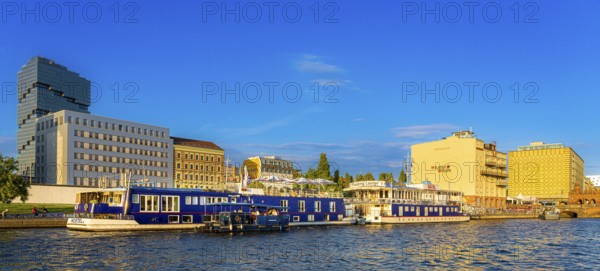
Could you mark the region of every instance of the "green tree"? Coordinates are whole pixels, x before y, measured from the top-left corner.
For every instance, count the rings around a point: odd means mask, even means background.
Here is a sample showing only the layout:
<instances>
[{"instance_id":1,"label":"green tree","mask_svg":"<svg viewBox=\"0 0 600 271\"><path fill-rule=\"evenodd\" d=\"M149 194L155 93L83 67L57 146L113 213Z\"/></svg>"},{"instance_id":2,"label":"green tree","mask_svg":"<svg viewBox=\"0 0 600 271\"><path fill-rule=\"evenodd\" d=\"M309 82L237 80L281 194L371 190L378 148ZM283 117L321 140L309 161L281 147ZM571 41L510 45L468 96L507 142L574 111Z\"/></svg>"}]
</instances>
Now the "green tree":
<instances>
[{"instance_id":1,"label":"green tree","mask_svg":"<svg viewBox=\"0 0 600 271\"><path fill-rule=\"evenodd\" d=\"M305 175L305 177L310 179L314 179L318 178L318 174L316 170L311 167L312 168L309 168Z\"/></svg>"},{"instance_id":2,"label":"green tree","mask_svg":"<svg viewBox=\"0 0 600 271\"><path fill-rule=\"evenodd\" d=\"M405 171L403 170L401 170L400 175L398 180L400 184L406 184L407 182L407 175Z\"/></svg>"},{"instance_id":3,"label":"green tree","mask_svg":"<svg viewBox=\"0 0 600 271\"><path fill-rule=\"evenodd\" d=\"M256 188L265 189L265 187L263 183L258 181L255 181L251 183L248 186L248 188Z\"/></svg>"},{"instance_id":4,"label":"green tree","mask_svg":"<svg viewBox=\"0 0 600 271\"><path fill-rule=\"evenodd\" d=\"M360 173L356 175L356 181L363 181L364 178L363 177L362 173Z\"/></svg>"},{"instance_id":5,"label":"green tree","mask_svg":"<svg viewBox=\"0 0 600 271\"><path fill-rule=\"evenodd\" d=\"M378 180L382 180L387 182L390 183L394 182L394 180L393 173L380 173L379 178Z\"/></svg>"},{"instance_id":6,"label":"green tree","mask_svg":"<svg viewBox=\"0 0 600 271\"><path fill-rule=\"evenodd\" d=\"M297 178L302 177L302 174L300 170L293 169L293 171L292 169L293 178Z\"/></svg>"},{"instance_id":7,"label":"green tree","mask_svg":"<svg viewBox=\"0 0 600 271\"><path fill-rule=\"evenodd\" d=\"M319 162L317 168L317 178L330 179L331 179L330 165L329 164L327 157L325 153L321 153L320 156Z\"/></svg>"},{"instance_id":8,"label":"green tree","mask_svg":"<svg viewBox=\"0 0 600 271\"><path fill-rule=\"evenodd\" d=\"M367 181L371 180L375 180L375 178L371 172L368 172L363 176L363 180Z\"/></svg>"},{"instance_id":9,"label":"green tree","mask_svg":"<svg viewBox=\"0 0 600 271\"><path fill-rule=\"evenodd\" d=\"M30 184L20 176L17 174L18 168L18 164L13 157L4 157L0 153L0 201L3 203L11 203L16 197L20 197L21 201L24 202L27 200L29 195L28 190Z\"/></svg>"},{"instance_id":10,"label":"green tree","mask_svg":"<svg viewBox=\"0 0 600 271\"><path fill-rule=\"evenodd\" d=\"M333 178L333 182L334 182L339 185L340 183L340 174L339 170L335 170L334 173Z\"/></svg>"}]
</instances>

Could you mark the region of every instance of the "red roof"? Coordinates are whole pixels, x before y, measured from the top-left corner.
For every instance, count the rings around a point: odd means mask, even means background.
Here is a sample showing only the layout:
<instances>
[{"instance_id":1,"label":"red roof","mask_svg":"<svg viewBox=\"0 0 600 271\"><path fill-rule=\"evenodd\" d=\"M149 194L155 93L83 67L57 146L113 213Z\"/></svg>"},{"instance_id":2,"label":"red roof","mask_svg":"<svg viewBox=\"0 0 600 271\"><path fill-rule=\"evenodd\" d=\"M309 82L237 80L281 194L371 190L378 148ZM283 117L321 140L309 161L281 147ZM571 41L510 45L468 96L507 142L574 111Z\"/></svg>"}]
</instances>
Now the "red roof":
<instances>
[{"instance_id":1,"label":"red roof","mask_svg":"<svg viewBox=\"0 0 600 271\"><path fill-rule=\"evenodd\" d=\"M224 150L213 142L197 140L183 138L175 137L171 137L172 140L175 145L179 145L186 146L202 148L218 150Z\"/></svg>"}]
</instances>

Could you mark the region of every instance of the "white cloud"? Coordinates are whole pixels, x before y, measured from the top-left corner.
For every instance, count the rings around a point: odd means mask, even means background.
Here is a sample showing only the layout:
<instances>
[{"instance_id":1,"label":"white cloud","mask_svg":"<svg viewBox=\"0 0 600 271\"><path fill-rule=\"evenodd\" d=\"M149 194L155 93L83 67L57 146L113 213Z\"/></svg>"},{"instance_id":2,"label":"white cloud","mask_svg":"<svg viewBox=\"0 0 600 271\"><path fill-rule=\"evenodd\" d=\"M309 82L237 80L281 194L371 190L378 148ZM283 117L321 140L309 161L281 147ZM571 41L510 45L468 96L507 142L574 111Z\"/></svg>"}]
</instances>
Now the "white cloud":
<instances>
[{"instance_id":1,"label":"white cloud","mask_svg":"<svg viewBox=\"0 0 600 271\"><path fill-rule=\"evenodd\" d=\"M322 86L326 86L333 85L338 87L343 86L352 82L353 81L347 80L328 79L316 79L311 81L314 83L317 83Z\"/></svg>"},{"instance_id":2,"label":"white cloud","mask_svg":"<svg viewBox=\"0 0 600 271\"><path fill-rule=\"evenodd\" d=\"M449 133L456 130L460 127L450 124L432 124L430 125L417 125L413 126L401 127L392 128L392 133L393 131L395 137L402 138L421 138L433 134L445 133Z\"/></svg>"},{"instance_id":3,"label":"white cloud","mask_svg":"<svg viewBox=\"0 0 600 271\"><path fill-rule=\"evenodd\" d=\"M305 72L326 73L335 73L340 72L343 70L342 69L335 65L325 63L321 61L315 61L303 60L298 63L298 69L301 71Z\"/></svg>"},{"instance_id":4,"label":"white cloud","mask_svg":"<svg viewBox=\"0 0 600 271\"><path fill-rule=\"evenodd\" d=\"M330 64L325 62L315 55L305 54L301 60L297 62L297 69L303 72L320 73L338 73L343 71L343 69L336 65Z\"/></svg>"}]
</instances>

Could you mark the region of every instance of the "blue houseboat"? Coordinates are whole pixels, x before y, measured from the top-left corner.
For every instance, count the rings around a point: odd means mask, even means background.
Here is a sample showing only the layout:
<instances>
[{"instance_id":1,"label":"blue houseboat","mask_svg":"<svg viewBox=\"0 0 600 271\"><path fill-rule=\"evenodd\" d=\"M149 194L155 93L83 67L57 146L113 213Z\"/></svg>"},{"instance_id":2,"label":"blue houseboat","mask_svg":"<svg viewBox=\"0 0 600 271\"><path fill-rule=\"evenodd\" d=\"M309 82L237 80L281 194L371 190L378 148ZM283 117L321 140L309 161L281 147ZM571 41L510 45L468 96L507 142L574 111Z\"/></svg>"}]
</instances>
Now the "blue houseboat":
<instances>
[{"instance_id":1,"label":"blue houseboat","mask_svg":"<svg viewBox=\"0 0 600 271\"><path fill-rule=\"evenodd\" d=\"M197 189L163 188L133 186L128 188L112 188L78 193L73 216L67 220L67 228L75 230L98 231L146 230L172 230L195 229L203 226L207 223L213 223L219 221L219 212L251 212L253 204L276 206L281 207L281 213L289 217L289 226L352 224L352 218L345 218L345 206L342 198L319 196L265 195L261 189L239 188L237 192L222 192L204 191Z\"/></svg>"}]
</instances>

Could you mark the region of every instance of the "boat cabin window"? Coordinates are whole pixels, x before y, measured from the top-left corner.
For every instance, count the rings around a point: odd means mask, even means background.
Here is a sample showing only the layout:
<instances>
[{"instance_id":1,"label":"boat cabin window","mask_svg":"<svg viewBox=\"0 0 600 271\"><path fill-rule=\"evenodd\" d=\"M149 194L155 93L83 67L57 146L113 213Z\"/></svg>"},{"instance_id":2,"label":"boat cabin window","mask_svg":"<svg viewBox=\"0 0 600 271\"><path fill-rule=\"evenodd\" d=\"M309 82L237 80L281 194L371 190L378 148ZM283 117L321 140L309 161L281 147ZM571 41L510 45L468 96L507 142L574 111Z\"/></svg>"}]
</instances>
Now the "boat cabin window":
<instances>
[{"instance_id":1,"label":"boat cabin window","mask_svg":"<svg viewBox=\"0 0 600 271\"><path fill-rule=\"evenodd\" d=\"M191 215L183 215L182 218L182 223L193 223L193 216Z\"/></svg>"},{"instance_id":2,"label":"boat cabin window","mask_svg":"<svg viewBox=\"0 0 600 271\"><path fill-rule=\"evenodd\" d=\"M331 201L330 204L330 212L336 212L336 203L335 201Z\"/></svg>"},{"instance_id":3,"label":"boat cabin window","mask_svg":"<svg viewBox=\"0 0 600 271\"><path fill-rule=\"evenodd\" d=\"M177 215L169 215L168 218L168 223L179 223L179 216Z\"/></svg>"},{"instance_id":4,"label":"boat cabin window","mask_svg":"<svg viewBox=\"0 0 600 271\"><path fill-rule=\"evenodd\" d=\"M106 191L102 192L85 192L77 193L76 202L80 204L86 204L93 203L91 204L102 203L107 204L110 206L122 206L123 195L123 191Z\"/></svg>"},{"instance_id":5,"label":"boat cabin window","mask_svg":"<svg viewBox=\"0 0 600 271\"><path fill-rule=\"evenodd\" d=\"M287 212L288 208L287 210L288 204L288 200L281 200L280 202L280 206L283 207L282 211Z\"/></svg>"},{"instance_id":6,"label":"boat cabin window","mask_svg":"<svg viewBox=\"0 0 600 271\"><path fill-rule=\"evenodd\" d=\"M179 207L179 196L162 196L162 207L161 211L164 212L179 212L180 208Z\"/></svg>"},{"instance_id":7,"label":"boat cabin window","mask_svg":"<svg viewBox=\"0 0 600 271\"><path fill-rule=\"evenodd\" d=\"M298 222L300 221L300 217L298 216L293 216L293 221Z\"/></svg>"},{"instance_id":8,"label":"boat cabin window","mask_svg":"<svg viewBox=\"0 0 600 271\"><path fill-rule=\"evenodd\" d=\"M140 212L158 212L159 210L159 196L157 195L141 195L140 198Z\"/></svg>"}]
</instances>

